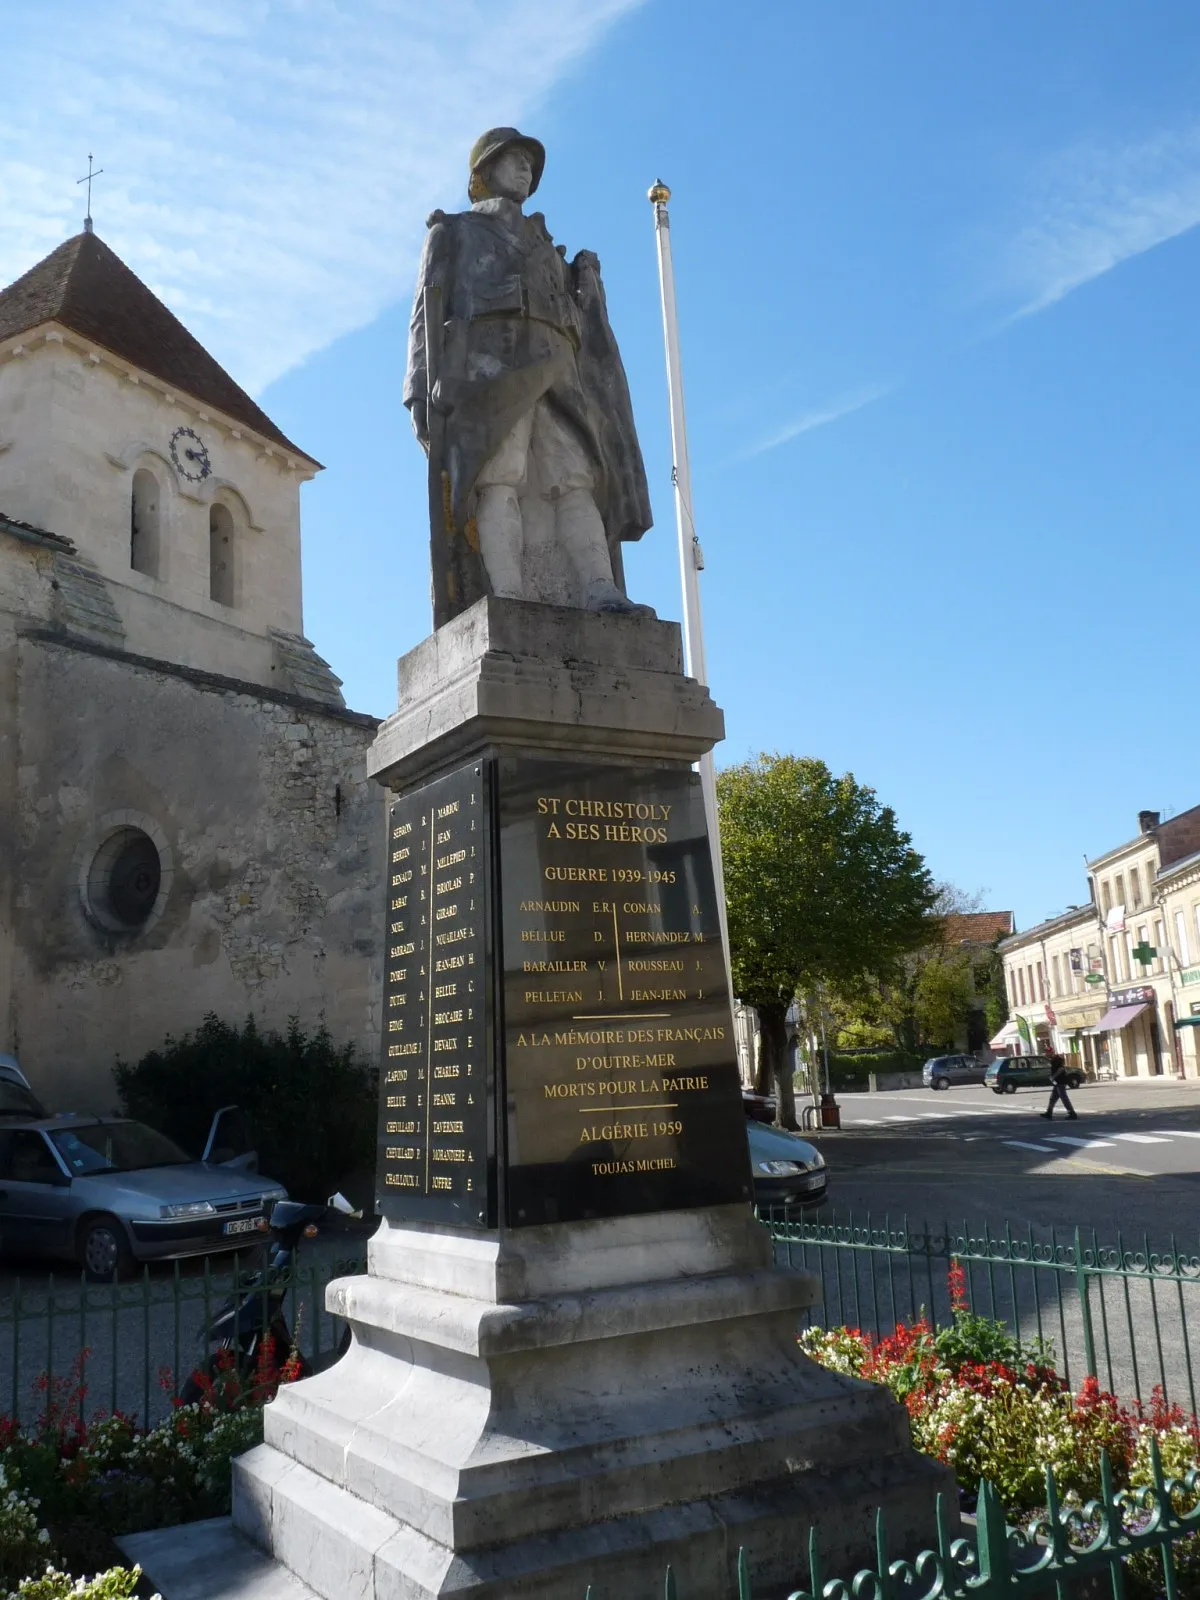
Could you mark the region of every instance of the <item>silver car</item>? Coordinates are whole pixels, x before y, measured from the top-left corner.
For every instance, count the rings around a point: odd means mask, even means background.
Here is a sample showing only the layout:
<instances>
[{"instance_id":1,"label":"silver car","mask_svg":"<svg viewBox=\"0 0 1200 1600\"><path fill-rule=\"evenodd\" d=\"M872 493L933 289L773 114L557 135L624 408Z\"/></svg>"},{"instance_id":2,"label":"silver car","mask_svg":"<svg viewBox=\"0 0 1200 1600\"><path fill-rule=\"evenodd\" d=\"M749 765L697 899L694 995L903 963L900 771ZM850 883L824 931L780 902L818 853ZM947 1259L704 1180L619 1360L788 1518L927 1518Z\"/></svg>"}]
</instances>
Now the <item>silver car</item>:
<instances>
[{"instance_id":1,"label":"silver car","mask_svg":"<svg viewBox=\"0 0 1200 1600\"><path fill-rule=\"evenodd\" d=\"M952 1084L983 1083L987 1069L975 1056L967 1054L953 1054L936 1057L926 1061L923 1068L922 1077L923 1084L934 1089L948 1089Z\"/></svg>"},{"instance_id":2,"label":"silver car","mask_svg":"<svg viewBox=\"0 0 1200 1600\"><path fill-rule=\"evenodd\" d=\"M145 1125L128 1119L23 1114L0 1103L0 1257L54 1257L77 1261L90 1282L111 1281L135 1263L213 1253L247 1246L265 1228L270 1206L287 1196L282 1185L251 1170L256 1160L251 1152L235 1153L236 1108L226 1108L215 1116L202 1160L193 1160L168 1138Z\"/></svg>"}]
</instances>

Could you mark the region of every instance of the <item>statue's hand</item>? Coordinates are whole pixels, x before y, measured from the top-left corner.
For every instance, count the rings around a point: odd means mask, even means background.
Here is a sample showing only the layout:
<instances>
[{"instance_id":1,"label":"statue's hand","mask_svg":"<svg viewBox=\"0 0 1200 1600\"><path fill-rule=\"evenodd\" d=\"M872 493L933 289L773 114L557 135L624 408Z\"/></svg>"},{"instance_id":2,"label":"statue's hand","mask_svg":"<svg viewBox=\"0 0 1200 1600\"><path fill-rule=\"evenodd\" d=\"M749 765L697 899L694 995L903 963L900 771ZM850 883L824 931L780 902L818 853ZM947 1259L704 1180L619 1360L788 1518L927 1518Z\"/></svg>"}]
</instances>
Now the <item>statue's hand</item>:
<instances>
[{"instance_id":1,"label":"statue's hand","mask_svg":"<svg viewBox=\"0 0 1200 1600\"><path fill-rule=\"evenodd\" d=\"M410 409L411 422L414 434L422 448L427 454L429 447L429 433L427 403L422 400L413 400Z\"/></svg>"}]
</instances>

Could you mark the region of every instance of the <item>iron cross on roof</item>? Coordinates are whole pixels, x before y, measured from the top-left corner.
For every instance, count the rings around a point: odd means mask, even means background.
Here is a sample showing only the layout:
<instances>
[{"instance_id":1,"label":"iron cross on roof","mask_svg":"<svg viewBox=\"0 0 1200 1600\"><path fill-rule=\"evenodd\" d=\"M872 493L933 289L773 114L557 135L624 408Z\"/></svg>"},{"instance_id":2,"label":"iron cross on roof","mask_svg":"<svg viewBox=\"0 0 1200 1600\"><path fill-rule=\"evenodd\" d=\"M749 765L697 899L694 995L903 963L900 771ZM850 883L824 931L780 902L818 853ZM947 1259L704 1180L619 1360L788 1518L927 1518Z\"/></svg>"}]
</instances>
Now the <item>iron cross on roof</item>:
<instances>
[{"instance_id":1,"label":"iron cross on roof","mask_svg":"<svg viewBox=\"0 0 1200 1600\"><path fill-rule=\"evenodd\" d=\"M87 183L87 209L84 222L84 230L88 233L93 233L93 220L91 214L91 189L93 178L102 174L104 169L93 170L93 155L89 152L88 156L89 168L88 174L77 180L77 184Z\"/></svg>"}]
</instances>

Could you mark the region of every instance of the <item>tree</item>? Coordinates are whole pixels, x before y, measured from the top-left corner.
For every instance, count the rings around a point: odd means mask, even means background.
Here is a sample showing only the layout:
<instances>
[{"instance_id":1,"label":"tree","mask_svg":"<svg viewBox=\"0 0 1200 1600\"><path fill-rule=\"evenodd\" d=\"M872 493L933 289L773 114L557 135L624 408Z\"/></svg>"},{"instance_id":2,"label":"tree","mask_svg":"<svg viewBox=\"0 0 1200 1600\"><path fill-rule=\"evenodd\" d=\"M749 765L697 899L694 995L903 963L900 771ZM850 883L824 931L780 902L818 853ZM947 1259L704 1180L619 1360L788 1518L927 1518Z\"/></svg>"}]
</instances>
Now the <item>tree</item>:
<instances>
[{"instance_id":1,"label":"tree","mask_svg":"<svg viewBox=\"0 0 1200 1600\"><path fill-rule=\"evenodd\" d=\"M921 947L903 954L883 980L860 984L844 997L844 1032L889 1026L898 1048L909 1053L921 1047L951 1048L967 1026L979 984L978 971L985 960L976 949L968 950L952 939L953 919L980 911L981 896L968 896L952 884L939 884L927 925L928 935Z\"/></svg>"},{"instance_id":2,"label":"tree","mask_svg":"<svg viewBox=\"0 0 1200 1600\"><path fill-rule=\"evenodd\" d=\"M198 1156L214 1113L219 1107L236 1104L245 1112L256 1138L261 1169L284 1184L292 1198L320 1200L339 1187L353 1200L370 1203L374 1170L377 1105L374 1068L350 1045L336 1046L323 1025L309 1036L293 1017L285 1034L259 1030L252 1017L241 1028L208 1013L194 1032L168 1040L133 1064L117 1061L114 1075L123 1113L154 1126Z\"/></svg>"},{"instance_id":3,"label":"tree","mask_svg":"<svg viewBox=\"0 0 1200 1600\"><path fill-rule=\"evenodd\" d=\"M823 983L835 990L851 987L866 975L888 973L901 954L929 941L929 915L937 893L923 859L898 827L894 812L849 774L836 778L823 762L809 758L766 754L722 771L717 779L734 988L740 998L758 1010L762 1036L760 1088L778 1083L780 1122L796 1127L793 1086L786 1058L786 1014L797 989Z\"/></svg>"}]
</instances>

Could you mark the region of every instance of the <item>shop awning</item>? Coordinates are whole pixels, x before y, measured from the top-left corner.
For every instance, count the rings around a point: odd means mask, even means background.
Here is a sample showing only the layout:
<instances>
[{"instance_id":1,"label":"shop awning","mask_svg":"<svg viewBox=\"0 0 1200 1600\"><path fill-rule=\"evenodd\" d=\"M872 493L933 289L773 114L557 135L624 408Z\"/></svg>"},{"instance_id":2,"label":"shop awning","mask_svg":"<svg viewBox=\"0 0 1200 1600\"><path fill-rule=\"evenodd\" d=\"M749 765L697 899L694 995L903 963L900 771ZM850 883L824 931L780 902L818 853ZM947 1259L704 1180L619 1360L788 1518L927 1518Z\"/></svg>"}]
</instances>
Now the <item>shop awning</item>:
<instances>
[{"instance_id":1,"label":"shop awning","mask_svg":"<svg viewBox=\"0 0 1200 1600\"><path fill-rule=\"evenodd\" d=\"M994 1050L999 1050L1017 1042L1021 1036L1015 1022L1010 1020L1004 1026L989 1042L989 1047Z\"/></svg>"},{"instance_id":2,"label":"shop awning","mask_svg":"<svg viewBox=\"0 0 1200 1600\"><path fill-rule=\"evenodd\" d=\"M1125 1027L1148 1008L1148 1002L1113 1007L1107 1011L1096 1025L1097 1032L1118 1031Z\"/></svg>"},{"instance_id":3,"label":"shop awning","mask_svg":"<svg viewBox=\"0 0 1200 1600\"><path fill-rule=\"evenodd\" d=\"M1194 1015L1183 1018L1176 1019L1174 1023L1174 1028L1177 1029L1188 1027L1195 1027L1200 1028L1200 1015Z\"/></svg>"}]
</instances>

